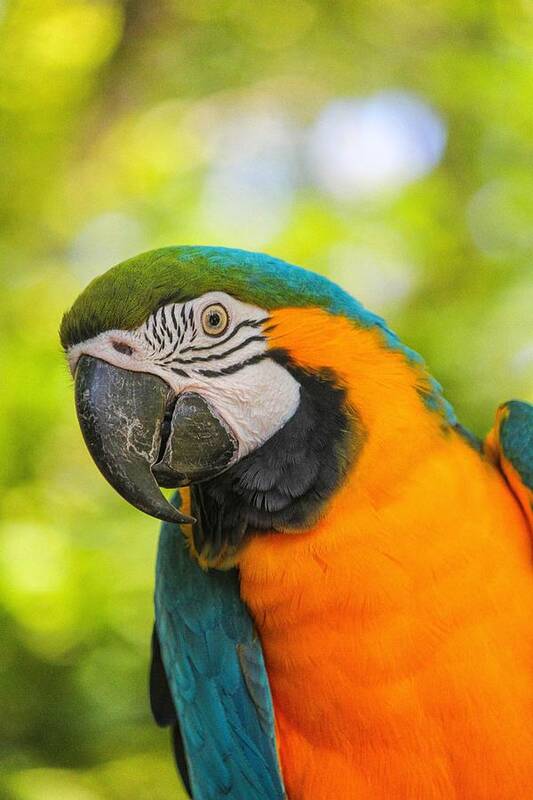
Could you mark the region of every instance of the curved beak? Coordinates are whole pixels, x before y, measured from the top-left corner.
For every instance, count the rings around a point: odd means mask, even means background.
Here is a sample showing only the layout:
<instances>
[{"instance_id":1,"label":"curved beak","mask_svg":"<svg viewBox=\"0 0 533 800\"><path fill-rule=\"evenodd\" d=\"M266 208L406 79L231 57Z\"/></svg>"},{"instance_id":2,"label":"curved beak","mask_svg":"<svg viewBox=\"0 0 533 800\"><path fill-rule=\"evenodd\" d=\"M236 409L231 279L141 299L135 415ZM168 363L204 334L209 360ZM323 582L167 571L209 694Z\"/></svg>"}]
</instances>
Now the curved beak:
<instances>
[{"instance_id":1,"label":"curved beak","mask_svg":"<svg viewBox=\"0 0 533 800\"><path fill-rule=\"evenodd\" d=\"M183 514L166 500L158 486L174 487L185 485L194 480L206 479L223 470L230 462L236 449L236 441L204 400L197 395L182 395L176 402L174 393L162 379L153 375L119 368L97 358L85 355L79 359L75 375L75 395L78 418L85 442L99 470L120 495L135 507L156 518L174 523L190 524L195 520Z\"/></svg>"}]
</instances>

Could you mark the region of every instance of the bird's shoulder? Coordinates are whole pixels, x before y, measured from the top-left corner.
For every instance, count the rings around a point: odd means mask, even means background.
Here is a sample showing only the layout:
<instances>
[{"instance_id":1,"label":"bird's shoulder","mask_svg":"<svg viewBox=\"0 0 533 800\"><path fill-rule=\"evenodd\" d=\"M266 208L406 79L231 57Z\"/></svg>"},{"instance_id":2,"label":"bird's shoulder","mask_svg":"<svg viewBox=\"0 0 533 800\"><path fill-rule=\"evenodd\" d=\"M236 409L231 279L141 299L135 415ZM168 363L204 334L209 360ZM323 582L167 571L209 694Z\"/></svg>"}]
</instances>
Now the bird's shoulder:
<instances>
[{"instance_id":1,"label":"bird's shoulder","mask_svg":"<svg viewBox=\"0 0 533 800\"><path fill-rule=\"evenodd\" d=\"M501 405L497 410L495 424L486 441L487 448L499 465L513 491L520 502L533 530L533 405L524 401L512 400Z\"/></svg>"}]
</instances>

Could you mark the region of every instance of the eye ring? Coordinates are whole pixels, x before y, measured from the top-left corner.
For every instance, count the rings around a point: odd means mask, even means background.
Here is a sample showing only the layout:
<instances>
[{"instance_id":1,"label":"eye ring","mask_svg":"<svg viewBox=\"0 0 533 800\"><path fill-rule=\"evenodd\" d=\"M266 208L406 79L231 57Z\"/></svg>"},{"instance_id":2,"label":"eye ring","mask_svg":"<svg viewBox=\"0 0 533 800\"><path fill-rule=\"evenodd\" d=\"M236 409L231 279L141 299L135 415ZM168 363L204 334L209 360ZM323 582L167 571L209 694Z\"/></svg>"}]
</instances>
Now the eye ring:
<instances>
[{"instance_id":1,"label":"eye ring","mask_svg":"<svg viewBox=\"0 0 533 800\"><path fill-rule=\"evenodd\" d=\"M202 311L201 318L202 327L205 333L210 336L220 336L227 330L229 323L229 314L223 305L216 303L208 306Z\"/></svg>"}]
</instances>

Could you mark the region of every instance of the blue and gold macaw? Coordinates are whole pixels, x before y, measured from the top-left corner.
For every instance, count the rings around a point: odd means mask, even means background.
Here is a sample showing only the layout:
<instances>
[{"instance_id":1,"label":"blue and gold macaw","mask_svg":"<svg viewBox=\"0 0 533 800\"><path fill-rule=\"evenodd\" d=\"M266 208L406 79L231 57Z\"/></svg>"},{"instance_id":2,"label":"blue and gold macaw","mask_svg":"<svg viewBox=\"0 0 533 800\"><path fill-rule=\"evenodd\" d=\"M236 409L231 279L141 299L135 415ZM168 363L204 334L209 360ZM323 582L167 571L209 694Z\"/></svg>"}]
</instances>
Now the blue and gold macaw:
<instances>
[{"instance_id":1,"label":"blue and gold macaw","mask_svg":"<svg viewBox=\"0 0 533 800\"><path fill-rule=\"evenodd\" d=\"M60 335L75 379L76 408L86 444L102 474L130 504L163 521L157 563L151 685L152 707L157 723L172 727L177 765L194 800L392 800L513 800L530 797L533 778L533 575L531 544L533 481L533 406L515 400L502 406L485 444L465 431L420 357L398 340L382 321L327 279L269 257L225 248L178 247L152 251L116 266L91 283L64 317ZM178 488L170 504L158 487Z\"/></svg>"}]
</instances>

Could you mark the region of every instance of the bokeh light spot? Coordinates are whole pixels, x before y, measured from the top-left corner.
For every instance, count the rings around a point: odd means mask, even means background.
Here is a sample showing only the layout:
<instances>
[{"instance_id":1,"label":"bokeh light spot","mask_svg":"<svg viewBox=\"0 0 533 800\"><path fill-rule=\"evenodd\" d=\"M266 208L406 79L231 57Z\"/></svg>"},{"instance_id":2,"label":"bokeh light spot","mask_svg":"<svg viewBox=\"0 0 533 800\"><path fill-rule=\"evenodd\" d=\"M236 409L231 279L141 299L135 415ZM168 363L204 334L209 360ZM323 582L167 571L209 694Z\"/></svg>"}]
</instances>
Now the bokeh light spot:
<instances>
[{"instance_id":1,"label":"bokeh light spot","mask_svg":"<svg viewBox=\"0 0 533 800\"><path fill-rule=\"evenodd\" d=\"M341 243L331 248L328 256L329 274L333 279L370 309L379 312L389 311L400 306L409 296L415 284L415 272L413 266L399 258L395 259L380 251L367 247Z\"/></svg>"},{"instance_id":2,"label":"bokeh light spot","mask_svg":"<svg viewBox=\"0 0 533 800\"><path fill-rule=\"evenodd\" d=\"M52 592L62 589L65 577L67 552L67 543L63 534L53 528L34 523L13 523L4 526L2 530L0 556L0 564L7 583L12 590L24 593Z\"/></svg>"},{"instance_id":3,"label":"bokeh light spot","mask_svg":"<svg viewBox=\"0 0 533 800\"><path fill-rule=\"evenodd\" d=\"M497 258L505 258L511 255L526 254L533 255L533 181L521 175L519 180L509 179L496 179L482 186L471 198L467 207L467 221L471 236L477 247L485 254Z\"/></svg>"},{"instance_id":4,"label":"bokeh light spot","mask_svg":"<svg viewBox=\"0 0 533 800\"><path fill-rule=\"evenodd\" d=\"M216 236L219 243L232 243L241 242L239 246L255 248L263 246L287 224L292 204L294 180L293 133L290 123L282 116L275 112L238 113L220 124L213 144L215 153L204 186L200 209L203 225Z\"/></svg>"},{"instance_id":5,"label":"bokeh light spot","mask_svg":"<svg viewBox=\"0 0 533 800\"><path fill-rule=\"evenodd\" d=\"M69 250L69 261L75 273L84 280L90 279L100 273L106 268L131 256L147 248L144 229L141 223L133 217L121 212L107 212L88 221L74 239Z\"/></svg>"},{"instance_id":6,"label":"bokeh light spot","mask_svg":"<svg viewBox=\"0 0 533 800\"><path fill-rule=\"evenodd\" d=\"M58 769L30 769L21 771L9 780L10 787L16 800L103 800L103 795L85 787L82 780L76 773Z\"/></svg>"},{"instance_id":7,"label":"bokeh light spot","mask_svg":"<svg viewBox=\"0 0 533 800\"><path fill-rule=\"evenodd\" d=\"M36 26L32 34L35 41L34 50L43 60L60 66L83 67L91 66L105 61L118 42L122 28L122 16L119 5L99 2L85 3L73 2L64 8L49 15Z\"/></svg>"},{"instance_id":8,"label":"bokeh light spot","mask_svg":"<svg viewBox=\"0 0 533 800\"><path fill-rule=\"evenodd\" d=\"M331 101L323 108L310 132L308 146L309 168L319 187L325 192L340 200L350 200L402 187L430 172L441 161L446 141L446 128L443 120L429 105L415 95L405 92L383 92L365 99L339 99Z\"/></svg>"}]
</instances>

